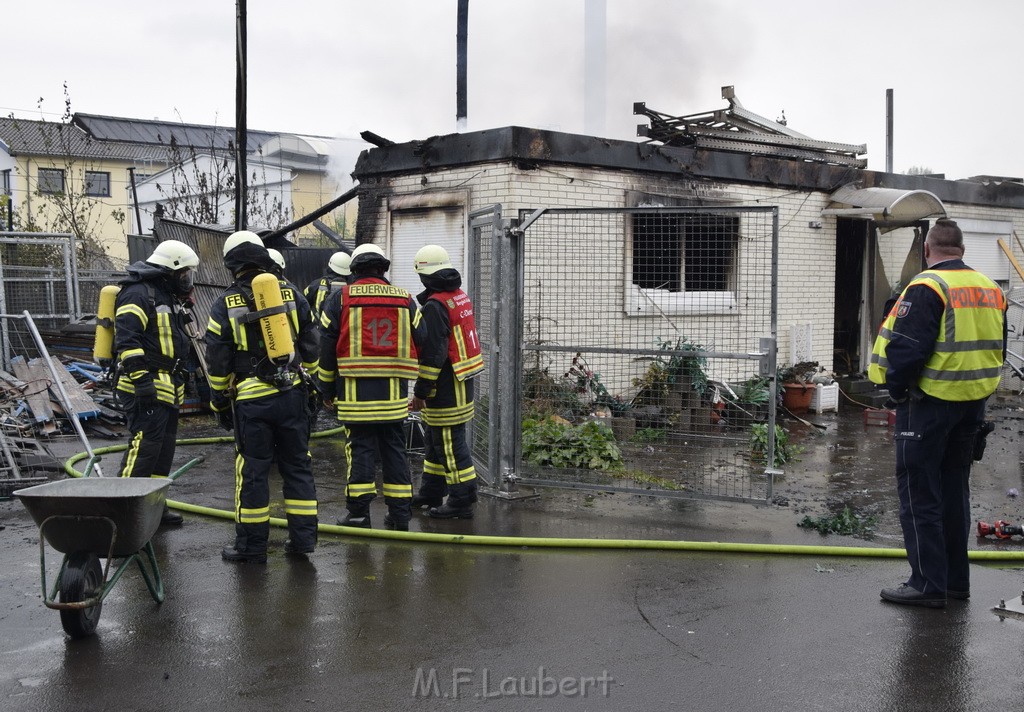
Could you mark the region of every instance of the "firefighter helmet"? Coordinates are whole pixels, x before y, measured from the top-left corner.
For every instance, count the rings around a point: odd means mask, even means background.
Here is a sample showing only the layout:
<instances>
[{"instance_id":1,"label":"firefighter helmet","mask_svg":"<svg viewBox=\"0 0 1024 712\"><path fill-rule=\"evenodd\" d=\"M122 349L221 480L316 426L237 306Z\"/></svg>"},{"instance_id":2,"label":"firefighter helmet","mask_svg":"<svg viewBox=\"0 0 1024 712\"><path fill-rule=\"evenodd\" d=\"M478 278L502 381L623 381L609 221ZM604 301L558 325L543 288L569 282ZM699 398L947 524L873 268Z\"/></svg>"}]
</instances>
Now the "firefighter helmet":
<instances>
[{"instance_id":1,"label":"firefighter helmet","mask_svg":"<svg viewBox=\"0 0 1024 712\"><path fill-rule=\"evenodd\" d=\"M453 267L448 254L444 248L438 245L431 244L421 247L414 256L414 268L417 273L423 275L430 275L444 269L452 269Z\"/></svg>"},{"instance_id":2,"label":"firefighter helmet","mask_svg":"<svg viewBox=\"0 0 1024 712\"><path fill-rule=\"evenodd\" d=\"M377 266L382 267L385 272L390 268L390 261L385 255L382 249L376 245L369 243L365 243L356 247L351 256L350 271L357 272L363 267Z\"/></svg>"},{"instance_id":3,"label":"firefighter helmet","mask_svg":"<svg viewBox=\"0 0 1024 712\"><path fill-rule=\"evenodd\" d=\"M264 243L258 235L250 231L245 230L238 231L229 236L225 242L223 248L223 256L227 256L230 251L241 244L249 243L263 247Z\"/></svg>"},{"instance_id":4,"label":"firefighter helmet","mask_svg":"<svg viewBox=\"0 0 1024 712\"><path fill-rule=\"evenodd\" d=\"M328 268L337 275L344 276L349 276L351 273L350 264L352 257L347 253L339 250L332 255L328 263Z\"/></svg>"},{"instance_id":5,"label":"firefighter helmet","mask_svg":"<svg viewBox=\"0 0 1024 712\"><path fill-rule=\"evenodd\" d=\"M175 240L167 240L158 244L150 256L145 261L150 264L164 267L173 271L185 268L194 268L198 266L199 260L195 251L185 243Z\"/></svg>"},{"instance_id":6,"label":"firefighter helmet","mask_svg":"<svg viewBox=\"0 0 1024 712\"><path fill-rule=\"evenodd\" d=\"M277 250L272 248L268 248L268 252L273 260L278 266L282 272L286 269L286 265L285 260L281 252Z\"/></svg>"}]
</instances>

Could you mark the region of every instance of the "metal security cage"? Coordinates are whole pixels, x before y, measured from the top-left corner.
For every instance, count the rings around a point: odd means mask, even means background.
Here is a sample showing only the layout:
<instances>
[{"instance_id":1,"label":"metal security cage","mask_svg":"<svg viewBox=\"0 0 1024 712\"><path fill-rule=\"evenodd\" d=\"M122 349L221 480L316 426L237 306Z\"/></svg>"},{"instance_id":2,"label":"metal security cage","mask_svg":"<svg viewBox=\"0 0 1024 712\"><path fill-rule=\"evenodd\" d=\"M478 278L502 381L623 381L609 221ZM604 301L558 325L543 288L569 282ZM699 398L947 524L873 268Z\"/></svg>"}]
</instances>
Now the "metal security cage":
<instances>
[{"instance_id":1,"label":"metal security cage","mask_svg":"<svg viewBox=\"0 0 1024 712\"><path fill-rule=\"evenodd\" d=\"M487 383L490 400L478 414L478 423L490 423L491 435L487 461L500 491L511 493L521 484L743 501L770 499L775 458L775 347L777 335L777 295L778 213L775 207L753 206L524 210L520 224L503 223L493 210L487 227L502 226L492 234L474 233L478 247L476 296L480 316L478 325L491 363Z\"/></svg>"}]
</instances>

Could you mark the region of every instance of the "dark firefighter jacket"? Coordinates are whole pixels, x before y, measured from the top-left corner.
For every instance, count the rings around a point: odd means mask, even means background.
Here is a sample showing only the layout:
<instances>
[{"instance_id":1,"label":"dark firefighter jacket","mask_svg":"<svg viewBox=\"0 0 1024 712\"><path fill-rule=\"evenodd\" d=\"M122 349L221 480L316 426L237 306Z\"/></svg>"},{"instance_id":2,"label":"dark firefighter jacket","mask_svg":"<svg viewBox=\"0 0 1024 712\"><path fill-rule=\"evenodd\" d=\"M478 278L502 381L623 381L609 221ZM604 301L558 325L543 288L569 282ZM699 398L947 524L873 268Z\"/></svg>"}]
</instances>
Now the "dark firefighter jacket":
<instances>
[{"instance_id":1,"label":"dark firefighter jacket","mask_svg":"<svg viewBox=\"0 0 1024 712\"><path fill-rule=\"evenodd\" d=\"M138 387L153 383L158 401L174 406L180 406L184 398L185 361L189 358L191 346L186 329L193 316L170 291L166 281L170 274L166 268L138 261L127 268L128 277L120 282L121 289L116 299L114 348L118 365L117 389L133 395Z\"/></svg>"}]
</instances>

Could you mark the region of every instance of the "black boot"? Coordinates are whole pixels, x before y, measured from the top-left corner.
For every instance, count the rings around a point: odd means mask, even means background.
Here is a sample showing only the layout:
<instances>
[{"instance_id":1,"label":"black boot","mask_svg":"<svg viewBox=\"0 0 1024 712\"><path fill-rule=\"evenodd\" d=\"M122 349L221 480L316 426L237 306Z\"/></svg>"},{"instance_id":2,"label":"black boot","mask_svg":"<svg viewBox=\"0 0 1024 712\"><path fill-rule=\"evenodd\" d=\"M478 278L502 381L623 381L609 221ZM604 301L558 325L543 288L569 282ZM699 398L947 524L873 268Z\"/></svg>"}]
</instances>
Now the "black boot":
<instances>
[{"instance_id":1,"label":"black boot","mask_svg":"<svg viewBox=\"0 0 1024 712\"><path fill-rule=\"evenodd\" d=\"M241 551L234 545L225 547L222 551L222 559L226 561L248 563L266 563L267 559L267 555L265 551L260 552L252 551Z\"/></svg>"},{"instance_id":2,"label":"black boot","mask_svg":"<svg viewBox=\"0 0 1024 712\"><path fill-rule=\"evenodd\" d=\"M161 525L179 526L183 524L183 519L182 515L171 510L165 505L161 518Z\"/></svg>"},{"instance_id":3,"label":"black boot","mask_svg":"<svg viewBox=\"0 0 1024 712\"><path fill-rule=\"evenodd\" d=\"M345 517L337 521L338 525L342 526L364 528L371 528L371 522L369 514L355 516L350 512L345 515Z\"/></svg>"},{"instance_id":4,"label":"black boot","mask_svg":"<svg viewBox=\"0 0 1024 712\"><path fill-rule=\"evenodd\" d=\"M410 504L412 509L421 509L424 507L440 507L443 503L443 496L432 496L417 494L412 497Z\"/></svg>"},{"instance_id":5,"label":"black boot","mask_svg":"<svg viewBox=\"0 0 1024 712\"><path fill-rule=\"evenodd\" d=\"M290 538L284 542L284 553L291 555L304 555L312 553L315 548L314 544L296 544Z\"/></svg>"},{"instance_id":6,"label":"black boot","mask_svg":"<svg viewBox=\"0 0 1024 712\"><path fill-rule=\"evenodd\" d=\"M389 514L385 515L384 522L385 528L396 531L402 531L406 532L409 531L409 526L408 521L398 521Z\"/></svg>"},{"instance_id":7,"label":"black boot","mask_svg":"<svg viewBox=\"0 0 1024 712\"><path fill-rule=\"evenodd\" d=\"M473 519L473 511L472 506L452 506L447 503L439 507L430 508L428 514L431 518L444 519Z\"/></svg>"}]
</instances>

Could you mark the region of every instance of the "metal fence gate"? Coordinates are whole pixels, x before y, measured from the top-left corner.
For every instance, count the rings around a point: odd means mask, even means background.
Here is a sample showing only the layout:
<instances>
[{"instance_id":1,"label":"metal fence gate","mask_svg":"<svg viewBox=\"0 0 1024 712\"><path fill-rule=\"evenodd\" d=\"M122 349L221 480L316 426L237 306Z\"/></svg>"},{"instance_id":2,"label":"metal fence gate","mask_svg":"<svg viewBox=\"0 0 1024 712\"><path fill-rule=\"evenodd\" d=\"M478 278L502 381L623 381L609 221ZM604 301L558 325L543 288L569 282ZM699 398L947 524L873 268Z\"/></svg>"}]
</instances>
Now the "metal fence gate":
<instances>
[{"instance_id":1,"label":"metal fence gate","mask_svg":"<svg viewBox=\"0 0 1024 712\"><path fill-rule=\"evenodd\" d=\"M499 205L473 216L474 275L471 282L489 369L479 382L477 424L490 428L489 439L476 432L474 453L499 491L512 494L518 485L538 485L683 497L751 501L771 498L775 458L775 370L778 211L773 207L754 206L605 209L542 209L522 214L514 224L502 219Z\"/></svg>"},{"instance_id":2,"label":"metal fence gate","mask_svg":"<svg viewBox=\"0 0 1024 712\"><path fill-rule=\"evenodd\" d=\"M74 236L69 234L29 233L0 232L0 314L18 314L28 311L41 329L58 329L81 315L79 299L78 270ZM11 358L12 340L8 324L5 320L0 325L0 349L5 363Z\"/></svg>"}]
</instances>

